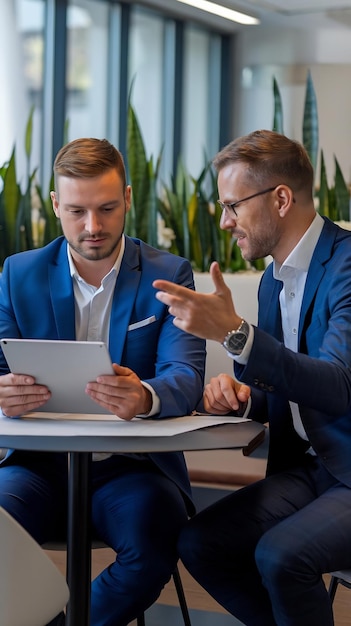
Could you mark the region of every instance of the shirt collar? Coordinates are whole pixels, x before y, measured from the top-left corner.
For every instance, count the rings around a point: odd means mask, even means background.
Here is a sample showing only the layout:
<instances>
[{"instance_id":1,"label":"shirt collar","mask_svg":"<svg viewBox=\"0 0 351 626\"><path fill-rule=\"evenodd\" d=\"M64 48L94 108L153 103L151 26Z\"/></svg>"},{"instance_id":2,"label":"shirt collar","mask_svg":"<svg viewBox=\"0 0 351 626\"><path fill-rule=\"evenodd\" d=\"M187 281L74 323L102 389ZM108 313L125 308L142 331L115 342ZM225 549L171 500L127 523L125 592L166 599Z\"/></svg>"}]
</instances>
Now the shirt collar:
<instances>
[{"instance_id":1,"label":"shirt collar","mask_svg":"<svg viewBox=\"0 0 351 626\"><path fill-rule=\"evenodd\" d=\"M275 261L273 263L273 274L274 278L279 280L279 275L282 268L288 267L298 271L303 271L307 272L316 246L325 222L317 212L310 226L285 260L282 265Z\"/></svg>"}]
</instances>

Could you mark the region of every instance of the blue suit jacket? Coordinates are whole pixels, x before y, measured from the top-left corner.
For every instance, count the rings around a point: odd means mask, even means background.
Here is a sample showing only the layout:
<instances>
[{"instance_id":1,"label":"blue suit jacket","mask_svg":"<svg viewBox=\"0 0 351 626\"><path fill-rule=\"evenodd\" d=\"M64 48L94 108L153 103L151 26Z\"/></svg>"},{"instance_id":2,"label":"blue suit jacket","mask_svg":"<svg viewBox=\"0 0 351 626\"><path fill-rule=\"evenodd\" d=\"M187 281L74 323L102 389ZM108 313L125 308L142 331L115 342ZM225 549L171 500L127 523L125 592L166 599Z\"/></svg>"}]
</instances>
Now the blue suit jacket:
<instances>
[{"instance_id":1,"label":"blue suit jacket","mask_svg":"<svg viewBox=\"0 0 351 626\"><path fill-rule=\"evenodd\" d=\"M306 280L299 325L298 352L294 353L284 346L279 301L279 293L283 284L273 278L272 265L264 272L259 291L258 328L254 328L254 344L246 367L235 364L235 373L238 378L251 386L253 403L251 415L254 419L270 422L270 445L268 459L268 472L276 472L300 463L308 445L294 432L288 400L298 403L303 424L311 445L332 475L351 488L351 233L341 229L326 218L325 224L314 252Z\"/></svg>"},{"instance_id":2,"label":"blue suit jacket","mask_svg":"<svg viewBox=\"0 0 351 626\"><path fill-rule=\"evenodd\" d=\"M156 418L189 414L196 406L202 395L205 360L205 342L176 328L166 306L156 299L152 281L157 278L163 278L194 289L191 266L188 261L166 252L157 251L139 240L126 237L126 246L114 293L110 323L109 348L112 361L132 369L144 381L149 382L160 398L162 408ZM61 236L43 248L11 256L5 261L1 281L0 314L0 337L41 338L75 340L74 296L67 255L67 242ZM190 504L190 487L183 453L163 453L150 455L159 468L179 486ZM134 329L129 329L130 325L154 316L156 321ZM0 349L0 374L8 373L8 366Z\"/></svg>"}]
</instances>

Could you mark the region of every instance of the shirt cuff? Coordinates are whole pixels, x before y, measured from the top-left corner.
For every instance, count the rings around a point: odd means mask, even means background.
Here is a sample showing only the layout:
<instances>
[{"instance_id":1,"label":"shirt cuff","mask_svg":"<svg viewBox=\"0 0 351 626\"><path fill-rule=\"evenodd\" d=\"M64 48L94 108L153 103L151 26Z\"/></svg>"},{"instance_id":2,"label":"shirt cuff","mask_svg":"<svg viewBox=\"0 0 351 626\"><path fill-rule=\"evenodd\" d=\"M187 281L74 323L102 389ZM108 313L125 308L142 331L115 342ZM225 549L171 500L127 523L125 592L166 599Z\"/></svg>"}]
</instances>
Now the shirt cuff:
<instances>
[{"instance_id":1,"label":"shirt cuff","mask_svg":"<svg viewBox=\"0 0 351 626\"><path fill-rule=\"evenodd\" d=\"M141 382L144 387L150 391L152 398L152 406L150 412L143 414L138 414L137 417L150 417L159 413L161 408L161 404L160 399L153 388L152 389L151 385L143 381L141 381Z\"/></svg>"},{"instance_id":2,"label":"shirt cuff","mask_svg":"<svg viewBox=\"0 0 351 626\"><path fill-rule=\"evenodd\" d=\"M243 418L248 418L248 416L250 412L252 402L251 397L249 397L247 403L246 402L246 407L242 415L238 412L238 416Z\"/></svg>"}]
</instances>

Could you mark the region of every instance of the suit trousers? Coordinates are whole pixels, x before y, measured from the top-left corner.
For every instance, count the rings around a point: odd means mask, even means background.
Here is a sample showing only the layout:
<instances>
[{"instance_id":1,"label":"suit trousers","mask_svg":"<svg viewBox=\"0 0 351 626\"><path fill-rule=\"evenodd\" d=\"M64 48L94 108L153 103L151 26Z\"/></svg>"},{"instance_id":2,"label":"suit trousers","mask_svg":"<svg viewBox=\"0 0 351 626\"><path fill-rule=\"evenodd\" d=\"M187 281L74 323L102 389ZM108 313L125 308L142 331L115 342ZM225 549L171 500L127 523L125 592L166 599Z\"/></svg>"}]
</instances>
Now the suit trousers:
<instances>
[{"instance_id":1,"label":"suit trousers","mask_svg":"<svg viewBox=\"0 0 351 626\"><path fill-rule=\"evenodd\" d=\"M115 455L105 460L93 462L92 477L92 512L93 534L115 550L117 559L92 581L91 606L91 626L125 626L153 604L175 569L177 558L176 543L180 531L187 521L187 514L184 500L178 487L159 470L147 457L131 458L121 455ZM40 544L65 538L67 519L67 454L20 452L15 451L5 465L0 467L0 503Z\"/></svg>"},{"instance_id":2,"label":"suit trousers","mask_svg":"<svg viewBox=\"0 0 351 626\"><path fill-rule=\"evenodd\" d=\"M232 614L248 626L329 626L333 624L332 606L322 577L323 573L351 567L351 490L335 480L316 457L307 454L305 464L301 467L273 475L239 490L215 503L190 520L181 533L178 544L180 557L191 574L212 596Z\"/></svg>"}]
</instances>

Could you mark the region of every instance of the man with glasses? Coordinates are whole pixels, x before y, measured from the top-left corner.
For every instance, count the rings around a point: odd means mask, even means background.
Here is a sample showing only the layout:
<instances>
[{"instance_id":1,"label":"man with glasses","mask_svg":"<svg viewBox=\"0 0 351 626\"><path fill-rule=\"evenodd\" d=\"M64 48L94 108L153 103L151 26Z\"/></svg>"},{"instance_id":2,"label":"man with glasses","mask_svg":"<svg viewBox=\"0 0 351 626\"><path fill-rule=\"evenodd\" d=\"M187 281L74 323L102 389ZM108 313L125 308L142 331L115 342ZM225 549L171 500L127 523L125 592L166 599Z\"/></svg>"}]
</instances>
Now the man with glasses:
<instances>
[{"instance_id":1,"label":"man with glasses","mask_svg":"<svg viewBox=\"0 0 351 626\"><path fill-rule=\"evenodd\" d=\"M223 373L209 382L204 391L204 409L215 414L235 412L245 404L248 417L269 423L270 440L266 478L237 491L216 503L190 521L182 532L179 543L180 555L192 575L232 614L249 626L333 626L332 607L322 577L324 573L351 566L351 234L316 212L313 200L313 170L306 151L299 143L272 131L257 131L233 141L214 158L222 213L221 226L233 235L245 259L252 260L272 255L273 261L264 272L259 289L258 326L249 325L238 313L217 264L210 266L215 290L212 294L196 294L164 280L155 280L156 297L168 306L177 327L195 335L220 342L233 360L235 379ZM240 313L239 292L235 295Z\"/></svg>"}]
</instances>

